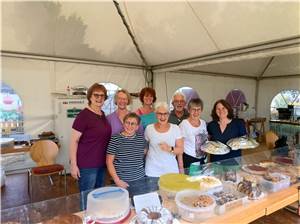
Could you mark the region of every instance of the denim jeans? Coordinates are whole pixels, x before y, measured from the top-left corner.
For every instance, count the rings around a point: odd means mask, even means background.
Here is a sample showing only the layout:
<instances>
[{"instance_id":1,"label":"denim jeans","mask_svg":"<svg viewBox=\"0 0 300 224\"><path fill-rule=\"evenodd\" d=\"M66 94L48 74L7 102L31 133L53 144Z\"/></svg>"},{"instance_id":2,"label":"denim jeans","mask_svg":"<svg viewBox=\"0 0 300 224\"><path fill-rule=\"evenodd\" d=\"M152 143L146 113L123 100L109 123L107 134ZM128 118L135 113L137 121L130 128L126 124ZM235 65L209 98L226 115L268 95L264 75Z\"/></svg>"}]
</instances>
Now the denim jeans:
<instances>
[{"instance_id":1,"label":"denim jeans","mask_svg":"<svg viewBox=\"0 0 300 224\"><path fill-rule=\"evenodd\" d=\"M102 187L104 183L104 180L105 168L87 168L85 169L80 169L79 187L80 195L80 206L81 210L85 210L87 205L87 197L88 193L96 188Z\"/></svg>"}]
</instances>

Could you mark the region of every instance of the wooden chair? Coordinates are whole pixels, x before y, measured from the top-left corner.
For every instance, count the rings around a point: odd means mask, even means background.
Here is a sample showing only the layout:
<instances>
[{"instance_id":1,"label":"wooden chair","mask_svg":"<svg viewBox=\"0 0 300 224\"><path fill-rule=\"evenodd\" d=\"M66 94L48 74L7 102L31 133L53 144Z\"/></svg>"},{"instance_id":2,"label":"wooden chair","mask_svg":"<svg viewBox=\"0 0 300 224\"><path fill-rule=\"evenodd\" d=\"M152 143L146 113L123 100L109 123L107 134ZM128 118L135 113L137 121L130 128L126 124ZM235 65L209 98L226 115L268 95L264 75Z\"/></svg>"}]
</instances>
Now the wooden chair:
<instances>
[{"instance_id":1,"label":"wooden chair","mask_svg":"<svg viewBox=\"0 0 300 224\"><path fill-rule=\"evenodd\" d=\"M51 175L56 174L64 174L64 192L66 196L66 171L63 165L57 164L55 163L55 159L57 155L59 150L57 144L50 140L39 140L34 143L30 148L30 155L33 161L35 161L38 167L34 167L29 170L28 171L28 183L29 197L31 202L33 194L32 185L32 180L33 176L38 176L36 177L44 176L48 176L50 181L51 185L53 185L53 181L51 177Z\"/></svg>"},{"instance_id":2,"label":"wooden chair","mask_svg":"<svg viewBox=\"0 0 300 224\"><path fill-rule=\"evenodd\" d=\"M266 145L268 149L274 149L275 147L275 143L279 138L275 132L271 131L267 131L265 134L265 139Z\"/></svg>"},{"instance_id":3,"label":"wooden chair","mask_svg":"<svg viewBox=\"0 0 300 224\"><path fill-rule=\"evenodd\" d=\"M264 136L265 132L265 126L266 118L262 117L258 118L253 118L249 120L246 121L246 126L248 134L252 133L250 132L255 130L259 131L260 136L259 137L257 140L260 142L262 142L263 138L261 137ZM252 126L253 130L251 130L251 128Z\"/></svg>"}]
</instances>

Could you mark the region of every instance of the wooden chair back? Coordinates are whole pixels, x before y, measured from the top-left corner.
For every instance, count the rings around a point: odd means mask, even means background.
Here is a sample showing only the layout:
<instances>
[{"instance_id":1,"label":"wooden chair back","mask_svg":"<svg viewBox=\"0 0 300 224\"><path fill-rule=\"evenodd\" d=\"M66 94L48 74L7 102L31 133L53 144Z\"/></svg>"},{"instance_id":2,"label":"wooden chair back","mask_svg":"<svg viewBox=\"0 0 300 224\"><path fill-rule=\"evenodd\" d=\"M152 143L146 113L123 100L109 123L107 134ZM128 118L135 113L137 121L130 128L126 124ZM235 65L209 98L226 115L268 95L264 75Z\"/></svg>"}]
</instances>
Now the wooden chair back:
<instances>
[{"instance_id":1,"label":"wooden chair back","mask_svg":"<svg viewBox=\"0 0 300 224\"><path fill-rule=\"evenodd\" d=\"M30 155L32 159L32 160L36 162L37 166L45 166L55 164L55 160L57 156L59 150L57 144L50 140L40 140L35 142L34 143L30 149Z\"/></svg>"},{"instance_id":2,"label":"wooden chair back","mask_svg":"<svg viewBox=\"0 0 300 224\"><path fill-rule=\"evenodd\" d=\"M268 149L274 149L275 147L275 143L279 138L275 132L271 131L267 131L265 134L265 139L266 145Z\"/></svg>"}]
</instances>

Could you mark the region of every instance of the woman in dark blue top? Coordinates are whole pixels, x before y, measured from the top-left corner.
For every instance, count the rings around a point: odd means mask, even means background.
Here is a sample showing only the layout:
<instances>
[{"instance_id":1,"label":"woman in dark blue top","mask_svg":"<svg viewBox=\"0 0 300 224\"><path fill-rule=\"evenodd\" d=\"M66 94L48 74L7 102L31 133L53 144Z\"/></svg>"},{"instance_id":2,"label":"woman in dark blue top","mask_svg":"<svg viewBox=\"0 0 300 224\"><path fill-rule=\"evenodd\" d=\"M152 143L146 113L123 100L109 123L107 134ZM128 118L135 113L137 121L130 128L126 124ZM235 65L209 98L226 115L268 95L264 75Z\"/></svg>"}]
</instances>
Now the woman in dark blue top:
<instances>
[{"instance_id":1,"label":"woman in dark blue top","mask_svg":"<svg viewBox=\"0 0 300 224\"><path fill-rule=\"evenodd\" d=\"M215 141L219 141L225 144L229 140L233 138L240 137L247 134L244 121L240 119L233 118L233 110L229 103L222 99L217 101L214 105L211 115L213 120L209 123L208 123L207 127L208 133L210 137L210 140ZM241 150L234 150L236 151L231 150L228 154L222 155L210 155L210 161L213 162L217 161L241 156Z\"/></svg>"}]
</instances>

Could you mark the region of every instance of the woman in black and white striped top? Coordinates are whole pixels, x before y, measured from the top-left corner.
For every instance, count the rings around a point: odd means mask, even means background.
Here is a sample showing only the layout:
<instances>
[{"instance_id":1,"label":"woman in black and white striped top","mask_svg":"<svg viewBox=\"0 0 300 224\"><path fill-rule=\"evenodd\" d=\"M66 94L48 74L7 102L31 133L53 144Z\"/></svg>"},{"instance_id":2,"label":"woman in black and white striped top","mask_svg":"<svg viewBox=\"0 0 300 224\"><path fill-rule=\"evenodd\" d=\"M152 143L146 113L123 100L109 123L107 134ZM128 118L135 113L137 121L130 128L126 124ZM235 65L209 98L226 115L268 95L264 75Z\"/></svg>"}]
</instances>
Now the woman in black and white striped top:
<instances>
[{"instance_id":1,"label":"woman in black and white striped top","mask_svg":"<svg viewBox=\"0 0 300 224\"><path fill-rule=\"evenodd\" d=\"M108 170L114 181L117 186L125 188L129 186L131 181L134 181L145 177L144 161L144 157L145 153L146 143L143 135L137 132L140 122L139 116L134 113L128 113L124 118L124 131L111 137L107 151L106 163Z\"/></svg>"}]
</instances>

